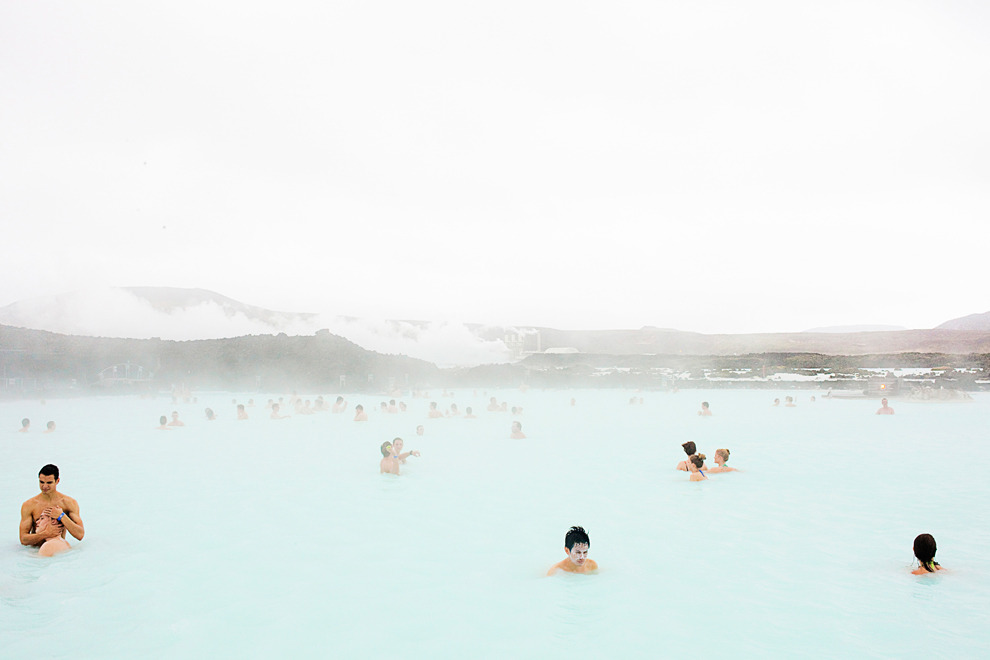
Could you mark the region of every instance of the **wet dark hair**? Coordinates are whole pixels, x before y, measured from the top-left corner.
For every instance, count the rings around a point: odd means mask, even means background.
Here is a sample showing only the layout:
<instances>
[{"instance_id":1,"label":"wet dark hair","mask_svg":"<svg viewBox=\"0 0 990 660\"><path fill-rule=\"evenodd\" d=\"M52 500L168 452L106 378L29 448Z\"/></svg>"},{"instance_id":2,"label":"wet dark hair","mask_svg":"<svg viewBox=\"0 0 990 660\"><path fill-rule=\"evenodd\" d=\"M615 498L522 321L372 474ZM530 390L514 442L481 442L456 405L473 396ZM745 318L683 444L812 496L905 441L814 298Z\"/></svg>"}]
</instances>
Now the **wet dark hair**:
<instances>
[{"instance_id":1,"label":"wet dark hair","mask_svg":"<svg viewBox=\"0 0 990 660\"><path fill-rule=\"evenodd\" d=\"M689 441L682 444L682 447L688 456L694 455L697 451L696 445L694 441Z\"/></svg>"},{"instance_id":2,"label":"wet dark hair","mask_svg":"<svg viewBox=\"0 0 990 660\"><path fill-rule=\"evenodd\" d=\"M161 425L166 425L167 421L167 417L163 415L163 416L160 417L160 421L159 419Z\"/></svg>"},{"instance_id":3,"label":"wet dark hair","mask_svg":"<svg viewBox=\"0 0 990 660\"><path fill-rule=\"evenodd\" d=\"M573 547L577 543L586 544L590 547L590 540L586 531L581 526L572 526L565 536L565 546L569 552Z\"/></svg>"},{"instance_id":4,"label":"wet dark hair","mask_svg":"<svg viewBox=\"0 0 990 660\"><path fill-rule=\"evenodd\" d=\"M703 454L692 455L689 459L699 470L703 467L706 456Z\"/></svg>"},{"instance_id":5,"label":"wet dark hair","mask_svg":"<svg viewBox=\"0 0 990 660\"><path fill-rule=\"evenodd\" d=\"M917 536L914 541L914 553L920 564L924 568L929 572L934 572L939 565L938 563L934 561L934 556L936 552L936 541L932 535L925 533Z\"/></svg>"},{"instance_id":6,"label":"wet dark hair","mask_svg":"<svg viewBox=\"0 0 990 660\"><path fill-rule=\"evenodd\" d=\"M39 476L43 475L48 476L53 476L57 482L59 478L59 471L58 467L52 464L47 464L41 468L39 472Z\"/></svg>"}]
</instances>

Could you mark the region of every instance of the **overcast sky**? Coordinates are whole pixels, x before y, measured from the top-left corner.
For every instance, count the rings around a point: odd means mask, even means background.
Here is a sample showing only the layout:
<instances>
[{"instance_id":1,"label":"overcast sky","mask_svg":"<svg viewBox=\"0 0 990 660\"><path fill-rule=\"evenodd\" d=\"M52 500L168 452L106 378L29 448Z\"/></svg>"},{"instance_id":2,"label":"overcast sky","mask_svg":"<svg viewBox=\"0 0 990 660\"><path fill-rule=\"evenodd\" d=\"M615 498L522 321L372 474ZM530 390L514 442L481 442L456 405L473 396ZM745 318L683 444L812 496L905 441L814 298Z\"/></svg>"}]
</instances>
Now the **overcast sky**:
<instances>
[{"instance_id":1,"label":"overcast sky","mask_svg":"<svg viewBox=\"0 0 990 660\"><path fill-rule=\"evenodd\" d=\"M990 3L976 1L730 2L340 2L7 2L0 4L0 218L3 228L0 304L92 286L197 286L273 310L586 328L670 327L707 333L793 331L819 326L876 323L922 328L990 308L986 287L990 204Z\"/></svg>"}]
</instances>

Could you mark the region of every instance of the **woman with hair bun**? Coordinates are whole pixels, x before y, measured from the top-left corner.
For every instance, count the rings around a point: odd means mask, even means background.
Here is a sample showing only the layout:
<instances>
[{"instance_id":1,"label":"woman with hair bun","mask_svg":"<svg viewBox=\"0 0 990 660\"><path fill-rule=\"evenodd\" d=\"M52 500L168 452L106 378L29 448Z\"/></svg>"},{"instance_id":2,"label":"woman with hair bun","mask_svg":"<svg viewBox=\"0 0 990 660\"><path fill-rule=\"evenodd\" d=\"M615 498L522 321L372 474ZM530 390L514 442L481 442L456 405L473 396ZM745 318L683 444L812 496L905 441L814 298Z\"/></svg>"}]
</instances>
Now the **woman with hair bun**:
<instances>
[{"instance_id":1,"label":"woman with hair bun","mask_svg":"<svg viewBox=\"0 0 990 660\"><path fill-rule=\"evenodd\" d=\"M933 559L936 552L936 541L932 535L925 533L917 536L914 541L913 548L915 556L918 560L919 566L911 572L915 575L924 575L944 569Z\"/></svg>"},{"instance_id":2,"label":"woman with hair bun","mask_svg":"<svg viewBox=\"0 0 990 660\"><path fill-rule=\"evenodd\" d=\"M709 470L710 473L721 473L735 471L738 469L725 465L729 458L729 450L727 449L721 448L716 450L714 459L716 466Z\"/></svg>"},{"instance_id":3,"label":"woman with hair bun","mask_svg":"<svg viewBox=\"0 0 990 660\"><path fill-rule=\"evenodd\" d=\"M682 444L682 448L689 458L684 461L679 462L675 469L683 471L689 471L689 466L690 458L697 453L696 443L693 441L689 441ZM707 469L707 467L703 467L702 469Z\"/></svg>"},{"instance_id":4,"label":"woman with hair bun","mask_svg":"<svg viewBox=\"0 0 990 660\"><path fill-rule=\"evenodd\" d=\"M708 477L703 473L704 465L704 461L706 457L703 453L691 456L688 460L688 465L690 474L689 481L699 481L706 480Z\"/></svg>"}]
</instances>

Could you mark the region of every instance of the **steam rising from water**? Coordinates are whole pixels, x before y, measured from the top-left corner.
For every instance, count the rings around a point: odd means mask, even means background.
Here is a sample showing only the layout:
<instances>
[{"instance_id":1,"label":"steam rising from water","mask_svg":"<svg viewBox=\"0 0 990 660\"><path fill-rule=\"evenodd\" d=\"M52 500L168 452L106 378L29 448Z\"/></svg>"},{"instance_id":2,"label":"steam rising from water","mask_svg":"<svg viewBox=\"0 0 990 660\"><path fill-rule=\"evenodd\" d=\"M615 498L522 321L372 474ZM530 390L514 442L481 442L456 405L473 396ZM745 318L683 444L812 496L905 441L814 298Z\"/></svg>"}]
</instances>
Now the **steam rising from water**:
<instances>
[{"instance_id":1,"label":"steam rising from water","mask_svg":"<svg viewBox=\"0 0 990 660\"><path fill-rule=\"evenodd\" d=\"M123 288L98 288L19 302L0 309L0 323L73 335L180 340L210 339L265 334L311 335L321 328L342 336L364 348L382 353L402 354L436 363L440 366L468 366L512 361L512 354L503 341L481 339L462 323L416 323L375 319L360 319L328 314L300 314L273 312L252 307L209 293L196 303L182 306L155 305L148 299Z\"/></svg>"}]
</instances>

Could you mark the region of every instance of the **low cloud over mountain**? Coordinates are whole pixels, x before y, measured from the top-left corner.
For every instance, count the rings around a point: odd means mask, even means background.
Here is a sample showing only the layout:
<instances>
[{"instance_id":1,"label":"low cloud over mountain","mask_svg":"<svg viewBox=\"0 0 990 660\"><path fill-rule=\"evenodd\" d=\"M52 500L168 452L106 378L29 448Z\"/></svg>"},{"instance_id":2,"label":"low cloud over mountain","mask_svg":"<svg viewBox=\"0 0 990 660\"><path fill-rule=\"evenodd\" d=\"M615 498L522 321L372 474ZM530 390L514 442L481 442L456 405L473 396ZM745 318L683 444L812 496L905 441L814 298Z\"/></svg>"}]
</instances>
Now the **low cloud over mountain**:
<instances>
[{"instance_id":1,"label":"low cloud over mountain","mask_svg":"<svg viewBox=\"0 0 990 660\"><path fill-rule=\"evenodd\" d=\"M391 354L402 354L436 363L440 366L466 366L510 361L513 355L502 340L481 338L464 324L374 320L324 314L278 312L245 304L213 292L200 289L136 287L90 289L22 301L0 308L0 324L85 336L144 338L156 337L173 340L211 339L266 334L311 335L320 329L326 329L369 350Z\"/></svg>"}]
</instances>

